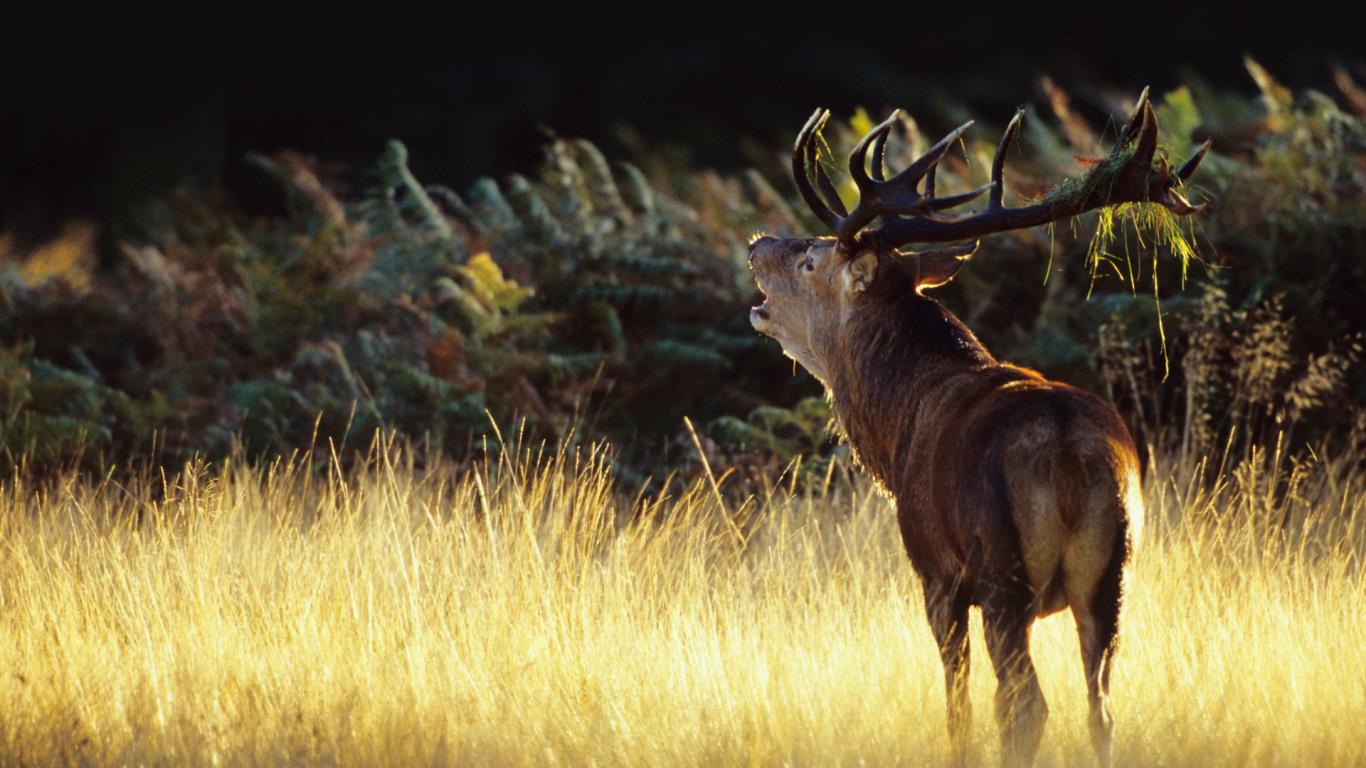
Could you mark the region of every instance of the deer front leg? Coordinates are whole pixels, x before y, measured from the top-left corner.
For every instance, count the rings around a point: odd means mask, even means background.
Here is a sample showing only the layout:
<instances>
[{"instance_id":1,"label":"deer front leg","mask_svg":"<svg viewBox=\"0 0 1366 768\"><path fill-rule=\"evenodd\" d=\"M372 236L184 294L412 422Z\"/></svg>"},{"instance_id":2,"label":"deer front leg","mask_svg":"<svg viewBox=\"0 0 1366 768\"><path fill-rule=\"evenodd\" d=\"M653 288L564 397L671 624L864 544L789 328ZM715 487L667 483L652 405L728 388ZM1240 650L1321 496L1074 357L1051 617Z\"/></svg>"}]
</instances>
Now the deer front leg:
<instances>
[{"instance_id":1,"label":"deer front leg","mask_svg":"<svg viewBox=\"0 0 1366 768\"><path fill-rule=\"evenodd\" d=\"M1034 761L1043 733L1048 711L1029 651L1030 630L1034 617L1029 595L999 594L982 605L987 648L997 675L996 714L1001 730L1004 766L1030 766Z\"/></svg>"},{"instance_id":2,"label":"deer front leg","mask_svg":"<svg viewBox=\"0 0 1366 768\"><path fill-rule=\"evenodd\" d=\"M926 585L925 599L929 622L939 649L945 672L948 729L954 764L965 765L967 742L971 724L971 706L968 691L968 682L970 662L970 648L968 634L968 613L969 603L961 588Z\"/></svg>"}]
</instances>

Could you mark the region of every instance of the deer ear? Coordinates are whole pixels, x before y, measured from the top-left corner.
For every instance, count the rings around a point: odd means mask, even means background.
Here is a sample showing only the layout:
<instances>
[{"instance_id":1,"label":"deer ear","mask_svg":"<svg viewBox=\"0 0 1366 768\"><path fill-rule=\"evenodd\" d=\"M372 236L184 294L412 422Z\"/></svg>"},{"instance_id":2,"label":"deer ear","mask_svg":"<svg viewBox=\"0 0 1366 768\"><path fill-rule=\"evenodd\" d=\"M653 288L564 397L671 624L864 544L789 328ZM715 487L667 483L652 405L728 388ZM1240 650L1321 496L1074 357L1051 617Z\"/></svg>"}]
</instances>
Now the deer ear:
<instances>
[{"instance_id":1,"label":"deer ear","mask_svg":"<svg viewBox=\"0 0 1366 768\"><path fill-rule=\"evenodd\" d=\"M876 251L869 249L861 252L845 264L843 271L843 281L846 292L857 293L867 290L872 284L876 276L878 265L878 260Z\"/></svg>"},{"instance_id":2,"label":"deer ear","mask_svg":"<svg viewBox=\"0 0 1366 768\"><path fill-rule=\"evenodd\" d=\"M979 241L943 249L932 250L913 254L917 267L916 282L917 290L939 287L950 282L975 251Z\"/></svg>"}]
</instances>

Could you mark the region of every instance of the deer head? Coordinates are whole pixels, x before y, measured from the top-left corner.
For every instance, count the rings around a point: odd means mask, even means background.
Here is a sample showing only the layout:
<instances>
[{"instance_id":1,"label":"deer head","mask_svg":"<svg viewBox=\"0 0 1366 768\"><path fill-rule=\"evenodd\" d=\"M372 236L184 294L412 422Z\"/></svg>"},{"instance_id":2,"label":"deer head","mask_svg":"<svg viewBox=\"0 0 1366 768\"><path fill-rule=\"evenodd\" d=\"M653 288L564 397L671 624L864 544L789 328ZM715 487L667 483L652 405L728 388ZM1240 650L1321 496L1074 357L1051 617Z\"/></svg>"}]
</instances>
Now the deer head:
<instances>
[{"instance_id":1,"label":"deer head","mask_svg":"<svg viewBox=\"0 0 1366 768\"><path fill-rule=\"evenodd\" d=\"M1017 112L1002 136L992 163L989 184L967 192L939 197L935 183L937 164L973 123L959 126L898 174L888 178L884 171L884 145L899 117L898 111L866 134L850 152L847 168L860 197L852 212L846 209L818 159L815 137L829 118L829 110L816 110L799 134L791 159L797 188L814 214L832 230L832 238L760 238L750 243L749 262L765 301L750 311L751 324L759 331L778 339L785 352L828 385L829 354L844 321L858 308L947 283L975 251L980 236L1063 220L1095 208L1147 201L1183 216L1202 209L1184 199L1178 187L1192 175L1211 145L1207 140L1178 170L1156 155L1158 124L1144 89L1111 154L1078 183L1059 190L1033 205L1012 208L1004 205L1003 161L1020 127L1023 112ZM955 216L950 212L986 195L980 212ZM955 243L947 247L921 251L902 250L906 245Z\"/></svg>"}]
</instances>

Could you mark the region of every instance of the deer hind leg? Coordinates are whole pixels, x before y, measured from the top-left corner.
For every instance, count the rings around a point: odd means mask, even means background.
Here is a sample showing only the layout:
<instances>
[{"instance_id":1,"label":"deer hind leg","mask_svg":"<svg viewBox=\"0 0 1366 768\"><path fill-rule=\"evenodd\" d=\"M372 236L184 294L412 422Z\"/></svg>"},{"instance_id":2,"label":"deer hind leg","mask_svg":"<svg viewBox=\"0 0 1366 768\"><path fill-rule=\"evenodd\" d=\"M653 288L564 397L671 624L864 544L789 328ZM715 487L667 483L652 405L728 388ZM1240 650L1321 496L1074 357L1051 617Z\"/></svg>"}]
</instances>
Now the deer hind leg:
<instances>
[{"instance_id":1,"label":"deer hind leg","mask_svg":"<svg viewBox=\"0 0 1366 768\"><path fill-rule=\"evenodd\" d=\"M1077 625L1088 692L1090 737L1099 763L1103 766L1111 765L1113 720L1110 708L1109 693L1111 669L1118 642L1118 622L1122 591L1122 573L1125 556L1123 540L1117 542L1106 565L1089 584L1079 584L1075 574L1068 579L1068 595Z\"/></svg>"},{"instance_id":2,"label":"deer hind leg","mask_svg":"<svg viewBox=\"0 0 1366 768\"><path fill-rule=\"evenodd\" d=\"M970 663L970 647L968 633L968 598L960 588L948 588L932 587L926 584L925 599L929 622L939 649L945 672L948 732L955 765L966 765L968 739L971 723L971 707L968 690L968 682Z\"/></svg>"},{"instance_id":3,"label":"deer hind leg","mask_svg":"<svg viewBox=\"0 0 1366 768\"><path fill-rule=\"evenodd\" d=\"M982 606L987 647L997 676L996 713L1001 732L1003 753L1002 764L1006 766L1030 766L1037 753L1048 714L1048 710L1029 651L1030 630L1034 617L1033 603L1028 595L997 595Z\"/></svg>"}]
</instances>

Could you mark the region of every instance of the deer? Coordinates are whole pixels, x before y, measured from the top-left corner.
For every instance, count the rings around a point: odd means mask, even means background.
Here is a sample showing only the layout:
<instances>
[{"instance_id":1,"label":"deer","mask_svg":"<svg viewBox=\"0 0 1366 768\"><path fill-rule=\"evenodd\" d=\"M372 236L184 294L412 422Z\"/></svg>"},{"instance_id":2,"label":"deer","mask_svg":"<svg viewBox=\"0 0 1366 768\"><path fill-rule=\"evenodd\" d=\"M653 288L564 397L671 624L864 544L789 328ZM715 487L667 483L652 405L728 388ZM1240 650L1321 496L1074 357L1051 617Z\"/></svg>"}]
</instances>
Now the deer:
<instances>
[{"instance_id":1,"label":"deer","mask_svg":"<svg viewBox=\"0 0 1366 768\"><path fill-rule=\"evenodd\" d=\"M749 243L748 261L763 302L750 310L750 323L823 384L839 431L859 464L894 503L903 546L922 585L928 622L943 662L951 754L960 765L965 759L970 721L968 615L974 606L982 612L986 650L997 676L996 709L1004 765L1033 764L1049 713L1029 651L1033 621L1069 607L1076 622L1089 703L1088 730L1098 762L1111 764L1113 723L1109 690L1128 564L1142 530L1144 507L1136 446L1117 409L1094 394L994 358L963 322L924 292L952 281L986 235L1061 221L1091 210L1128 203L1152 203L1183 217L1201 211L1181 191L1211 146L1208 140L1178 169L1157 152L1158 123L1145 89L1110 153L1076 184L1063 186L1033 204L1007 208L1002 166L1025 113L1017 111L998 143L986 186L942 197L935 190L936 166L973 123L960 126L890 178L884 169L885 142L900 118L899 110L860 139L848 156L848 170L859 199L847 210L819 158L816 139L831 113L818 108L796 137L791 168L800 196L833 235L814 237L757 237ZM975 214L953 211L985 195L985 202ZM940 246L914 251L910 244Z\"/></svg>"}]
</instances>

